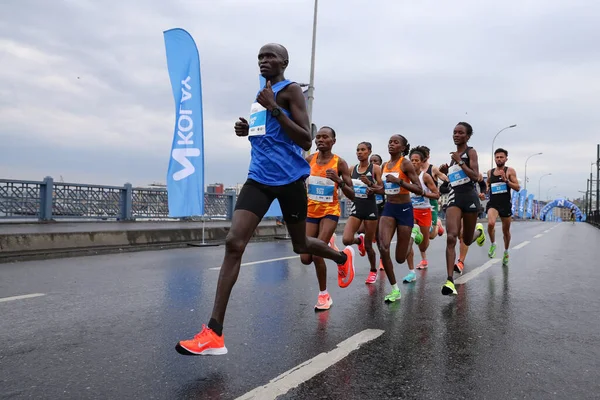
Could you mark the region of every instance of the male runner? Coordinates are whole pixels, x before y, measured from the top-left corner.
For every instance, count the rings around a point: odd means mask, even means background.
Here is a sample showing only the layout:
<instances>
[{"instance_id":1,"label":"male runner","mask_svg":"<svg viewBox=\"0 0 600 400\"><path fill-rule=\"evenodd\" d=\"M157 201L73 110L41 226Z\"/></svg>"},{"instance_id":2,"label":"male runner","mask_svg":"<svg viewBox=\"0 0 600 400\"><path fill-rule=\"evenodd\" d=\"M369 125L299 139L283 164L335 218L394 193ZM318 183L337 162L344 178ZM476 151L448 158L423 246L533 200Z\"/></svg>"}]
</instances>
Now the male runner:
<instances>
[{"instance_id":1,"label":"male runner","mask_svg":"<svg viewBox=\"0 0 600 400\"><path fill-rule=\"evenodd\" d=\"M225 246L225 254L220 271L212 315L208 324L193 339L180 341L175 348L182 355L221 355L227 353L222 332L225 313L231 292L239 274L241 259L247 244L274 199L278 199L292 243L294 252L298 254L311 254L334 260L338 265L339 274L347 276L349 270L354 268L353 249L347 248L342 252L336 251L320 240L306 237L307 193L304 180L310 175L310 167L302 155L302 150L309 151L312 143L304 95L299 85L285 79L284 72L289 63L288 51L281 44L268 44L261 48L258 55L258 63L261 75L267 80L267 84L257 95L252 105L250 122L240 117L234 128L237 136L243 137L248 136L251 144L251 159L248 177L237 200Z\"/></svg>"},{"instance_id":2,"label":"male runner","mask_svg":"<svg viewBox=\"0 0 600 400\"><path fill-rule=\"evenodd\" d=\"M516 171L512 168L505 165L507 160L508 153L505 149L499 148L494 153L495 160L497 167L488 172L487 189L490 199L486 207L486 211L488 216L488 231L491 242L491 244L488 254L489 258L494 258L496 250L495 237L495 224L498 216L501 218L504 244L505 249L502 263L504 266L508 265L509 259L509 248L511 237L510 228L512 217L511 189L518 192L521 189L517 179Z\"/></svg>"},{"instance_id":3,"label":"male runner","mask_svg":"<svg viewBox=\"0 0 600 400\"><path fill-rule=\"evenodd\" d=\"M332 148L336 141L335 131L329 127L323 127L316 133L315 142L318 152L309 155L306 159L312 169L308 181L308 213L306 221L306 236L317 238L325 243L329 243L337 227L341 211L337 188L341 188L345 196L350 200L354 200L354 191L348 166L345 160L332 153ZM314 261L319 287L318 299L314 310L328 310L332 304L332 299L327 290L327 267L323 258L309 254L301 254L301 262L307 266ZM345 288L351 283L354 277L354 270L350 269L345 276L338 274L338 283L340 287Z\"/></svg>"}]
</instances>

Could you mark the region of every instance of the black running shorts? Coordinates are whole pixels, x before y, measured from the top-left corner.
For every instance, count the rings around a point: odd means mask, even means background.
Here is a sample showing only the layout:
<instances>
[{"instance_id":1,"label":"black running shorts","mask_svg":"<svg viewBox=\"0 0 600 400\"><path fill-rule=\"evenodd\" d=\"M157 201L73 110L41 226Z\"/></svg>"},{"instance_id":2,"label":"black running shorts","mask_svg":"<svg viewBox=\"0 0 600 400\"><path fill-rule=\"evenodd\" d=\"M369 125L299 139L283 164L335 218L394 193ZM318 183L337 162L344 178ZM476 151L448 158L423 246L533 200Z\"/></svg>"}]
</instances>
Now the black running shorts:
<instances>
[{"instance_id":1,"label":"black running shorts","mask_svg":"<svg viewBox=\"0 0 600 400\"><path fill-rule=\"evenodd\" d=\"M506 204L496 204L489 201L486 207L486 212L489 212L489 209L493 208L493 209L497 210L500 217L503 218L508 218L512 216L512 206L510 203Z\"/></svg>"},{"instance_id":2,"label":"black running shorts","mask_svg":"<svg viewBox=\"0 0 600 400\"><path fill-rule=\"evenodd\" d=\"M350 215L351 216L363 221L368 220L377 220L379 215L378 206L375 201L369 202L360 202L362 203L353 202Z\"/></svg>"},{"instance_id":3,"label":"black running shorts","mask_svg":"<svg viewBox=\"0 0 600 400\"><path fill-rule=\"evenodd\" d=\"M474 190L466 192L460 192L451 194L451 198L448 203L447 208L454 207L460 208L463 213L478 213L482 210L481 205L478 195L478 193Z\"/></svg>"},{"instance_id":4,"label":"black running shorts","mask_svg":"<svg viewBox=\"0 0 600 400\"><path fill-rule=\"evenodd\" d=\"M237 199L235 210L245 210L253 213L262 219L276 198L279 202L284 220L288 224L298 223L305 220L307 216L307 193L304 179L300 179L290 184L278 186L270 186L259 183L249 178L243 186Z\"/></svg>"}]
</instances>

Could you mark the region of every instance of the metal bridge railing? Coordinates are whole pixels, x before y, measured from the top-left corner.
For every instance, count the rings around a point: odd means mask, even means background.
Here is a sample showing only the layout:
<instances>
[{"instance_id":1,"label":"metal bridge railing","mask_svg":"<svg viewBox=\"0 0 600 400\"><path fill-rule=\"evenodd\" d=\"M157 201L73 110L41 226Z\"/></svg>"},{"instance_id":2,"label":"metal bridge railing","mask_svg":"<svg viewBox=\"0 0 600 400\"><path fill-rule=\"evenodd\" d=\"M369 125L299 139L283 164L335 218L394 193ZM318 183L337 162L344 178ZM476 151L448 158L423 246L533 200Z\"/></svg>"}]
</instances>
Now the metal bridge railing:
<instances>
[{"instance_id":1,"label":"metal bridge railing","mask_svg":"<svg viewBox=\"0 0 600 400\"><path fill-rule=\"evenodd\" d=\"M124 221L139 219L169 219L167 190L160 188L134 188L130 183L123 186L112 186L54 182L50 176L41 181L29 181L0 179L0 219L36 219L42 221L48 221L58 219L111 219ZM236 199L235 193L216 194L205 193L205 219L231 219Z\"/></svg>"}]
</instances>

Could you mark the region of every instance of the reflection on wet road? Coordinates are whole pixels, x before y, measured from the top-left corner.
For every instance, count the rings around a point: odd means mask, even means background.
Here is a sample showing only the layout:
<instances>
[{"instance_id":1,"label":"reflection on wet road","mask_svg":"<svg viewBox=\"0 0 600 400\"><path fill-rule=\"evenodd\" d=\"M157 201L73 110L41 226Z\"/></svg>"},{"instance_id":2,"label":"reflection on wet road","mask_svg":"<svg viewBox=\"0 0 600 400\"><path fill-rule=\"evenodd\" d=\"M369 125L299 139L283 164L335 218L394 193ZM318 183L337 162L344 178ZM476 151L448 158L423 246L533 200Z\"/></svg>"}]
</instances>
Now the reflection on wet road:
<instances>
[{"instance_id":1,"label":"reflection on wet road","mask_svg":"<svg viewBox=\"0 0 600 400\"><path fill-rule=\"evenodd\" d=\"M356 278L348 289L338 288L334 263L328 264L329 289L335 305L328 312L314 313L318 290L314 267L302 265L287 242L252 243L248 248L241 274L230 301L224 331L229 354L217 357L182 357L173 350L176 341L194 335L209 318L224 247L194 248L6 264L0 266L0 398L112 399L121 398L166 399L216 399L265 398L279 394L281 399L462 398L472 399L553 398L596 398L600 342L599 251L600 231L584 224L556 224L531 222L514 224L510 267L502 267L500 262L488 262L487 248L471 247L456 298L443 297L439 289L445 278L445 237L433 240L429 252L429 269L417 273L417 282L402 285L402 301L389 305L382 302L390 287L382 271L376 284L364 285L368 272L367 258L358 258ZM401 277L407 267L395 266Z\"/></svg>"}]
</instances>

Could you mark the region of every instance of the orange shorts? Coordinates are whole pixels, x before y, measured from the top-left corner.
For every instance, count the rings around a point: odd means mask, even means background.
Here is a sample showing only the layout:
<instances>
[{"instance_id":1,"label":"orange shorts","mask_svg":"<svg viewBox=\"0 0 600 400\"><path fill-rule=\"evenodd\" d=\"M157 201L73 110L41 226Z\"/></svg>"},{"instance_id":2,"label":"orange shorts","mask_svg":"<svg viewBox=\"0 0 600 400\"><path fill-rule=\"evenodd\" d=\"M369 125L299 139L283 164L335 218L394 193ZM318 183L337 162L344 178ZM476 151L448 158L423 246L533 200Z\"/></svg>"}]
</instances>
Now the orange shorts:
<instances>
[{"instance_id":1,"label":"orange shorts","mask_svg":"<svg viewBox=\"0 0 600 400\"><path fill-rule=\"evenodd\" d=\"M432 223L432 213L431 209L415 209L417 208L413 209L414 217L416 224L421 227L427 227L427 228L431 227Z\"/></svg>"}]
</instances>

